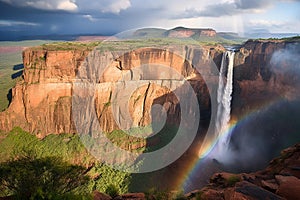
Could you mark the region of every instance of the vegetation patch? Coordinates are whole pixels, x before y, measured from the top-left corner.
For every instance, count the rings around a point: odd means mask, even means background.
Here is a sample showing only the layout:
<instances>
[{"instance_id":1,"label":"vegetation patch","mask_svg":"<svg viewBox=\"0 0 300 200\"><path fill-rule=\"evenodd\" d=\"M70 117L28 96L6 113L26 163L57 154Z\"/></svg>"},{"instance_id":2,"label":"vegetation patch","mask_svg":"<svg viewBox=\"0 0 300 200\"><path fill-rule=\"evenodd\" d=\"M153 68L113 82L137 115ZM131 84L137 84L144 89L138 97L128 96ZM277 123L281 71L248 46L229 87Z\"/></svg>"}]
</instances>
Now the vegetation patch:
<instances>
[{"instance_id":1,"label":"vegetation patch","mask_svg":"<svg viewBox=\"0 0 300 200\"><path fill-rule=\"evenodd\" d=\"M61 161L61 159L57 157L51 157L37 158L32 154L24 154L15 159L0 164L0 191L3 196L12 196L16 199L76 199L86 197L83 199L91 199L88 194L76 194L75 189L87 183L90 178L85 173L85 168L81 166L71 164Z\"/></svg>"},{"instance_id":2,"label":"vegetation patch","mask_svg":"<svg viewBox=\"0 0 300 200\"><path fill-rule=\"evenodd\" d=\"M70 134L50 135L41 140L34 135L22 130L21 128L14 128L11 132L7 133L6 137L0 140L0 168L8 165L12 165L12 161L20 160L20 170L23 162L30 162L23 159L28 158L23 156L24 152L28 155L34 155L29 157L33 164L41 162L46 166L47 162L56 162L60 161L61 170L68 171L68 167L63 166L77 166L84 169L84 175L90 178L89 179L72 189L72 193L82 195L87 193L91 194L95 190L99 191L104 193L110 184L114 184L120 193L127 193L130 182L132 176L128 173L119 171L97 161L90 155L82 144L79 136ZM12 177L19 177L18 173L23 173L18 170L15 172L4 172ZM1 195L6 196L9 194L16 195L17 193L6 188L3 189L7 192ZM43 189L37 195L44 195L45 191ZM33 170L32 174L36 171L29 165L24 165L23 167L29 166ZM33 190L36 191L40 190L38 187ZM72 195L67 193L61 193L64 195ZM33 177L34 180L36 178L40 179L40 177ZM40 165L38 168L44 169ZM61 200L65 198L57 198ZM26 177L24 174L24 180Z\"/></svg>"}]
</instances>

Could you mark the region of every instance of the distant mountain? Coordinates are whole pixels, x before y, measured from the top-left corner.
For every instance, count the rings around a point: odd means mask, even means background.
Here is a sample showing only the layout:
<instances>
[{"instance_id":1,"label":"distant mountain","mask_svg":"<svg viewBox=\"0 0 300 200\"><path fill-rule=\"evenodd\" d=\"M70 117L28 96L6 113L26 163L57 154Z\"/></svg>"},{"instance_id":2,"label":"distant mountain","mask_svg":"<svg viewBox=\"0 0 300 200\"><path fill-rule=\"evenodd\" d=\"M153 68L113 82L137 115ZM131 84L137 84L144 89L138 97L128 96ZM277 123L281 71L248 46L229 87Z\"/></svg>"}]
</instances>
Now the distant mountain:
<instances>
[{"instance_id":1,"label":"distant mountain","mask_svg":"<svg viewBox=\"0 0 300 200\"><path fill-rule=\"evenodd\" d=\"M215 43L230 44L241 43L247 40L246 39L241 37L236 33L227 32L222 32L218 33L218 32L211 28L191 28L181 27L177 27L169 30L154 28L146 28L137 30L132 34L132 38L138 39L153 38L172 38L189 39L198 40L202 42L209 43Z\"/></svg>"}]
</instances>

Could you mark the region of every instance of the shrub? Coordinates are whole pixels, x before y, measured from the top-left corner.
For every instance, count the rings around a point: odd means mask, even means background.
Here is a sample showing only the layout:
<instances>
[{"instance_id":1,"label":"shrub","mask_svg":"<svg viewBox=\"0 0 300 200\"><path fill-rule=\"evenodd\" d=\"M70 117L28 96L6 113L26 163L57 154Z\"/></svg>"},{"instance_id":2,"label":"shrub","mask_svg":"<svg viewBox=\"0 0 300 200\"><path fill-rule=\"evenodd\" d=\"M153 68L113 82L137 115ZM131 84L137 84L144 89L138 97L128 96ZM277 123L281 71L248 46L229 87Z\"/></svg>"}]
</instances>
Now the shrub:
<instances>
[{"instance_id":1,"label":"shrub","mask_svg":"<svg viewBox=\"0 0 300 200\"><path fill-rule=\"evenodd\" d=\"M119 191L117 187L115 185L111 184L109 185L108 185L105 191L105 193L112 197L113 198L114 198L119 195Z\"/></svg>"},{"instance_id":2,"label":"shrub","mask_svg":"<svg viewBox=\"0 0 300 200\"><path fill-rule=\"evenodd\" d=\"M25 155L19 155L17 159L5 162L0 165L0 185L2 186L0 189L3 194L13 195L18 199L65 199L76 188L87 183L89 179L85 174L86 169L80 166L72 165L61 161L61 158L55 157L35 158L35 155L23 153Z\"/></svg>"}]
</instances>

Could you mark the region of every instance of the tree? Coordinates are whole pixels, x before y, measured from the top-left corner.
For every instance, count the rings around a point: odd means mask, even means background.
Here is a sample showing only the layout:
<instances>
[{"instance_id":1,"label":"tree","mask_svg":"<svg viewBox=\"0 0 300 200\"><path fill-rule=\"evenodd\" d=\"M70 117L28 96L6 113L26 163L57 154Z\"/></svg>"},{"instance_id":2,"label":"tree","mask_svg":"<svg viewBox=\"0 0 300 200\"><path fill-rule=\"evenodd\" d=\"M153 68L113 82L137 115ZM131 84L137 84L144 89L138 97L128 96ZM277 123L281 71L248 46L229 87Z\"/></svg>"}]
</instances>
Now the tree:
<instances>
[{"instance_id":1,"label":"tree","mask_svg":"<svg viewBox=\"0 0 300 200\"><path fill-rule=\"evenodd\" d=\"M86 169L81 166L71 165L65 162L63 162L61 158L55 157L35 158L35 156L29 155L22 155L16 159L0 164L0 191L5 194L9 194L14 196L18 199L56 199L63 196L69 195L72 190L88 182L89 178L85 174Z\"/></svg>"}]
</instances>

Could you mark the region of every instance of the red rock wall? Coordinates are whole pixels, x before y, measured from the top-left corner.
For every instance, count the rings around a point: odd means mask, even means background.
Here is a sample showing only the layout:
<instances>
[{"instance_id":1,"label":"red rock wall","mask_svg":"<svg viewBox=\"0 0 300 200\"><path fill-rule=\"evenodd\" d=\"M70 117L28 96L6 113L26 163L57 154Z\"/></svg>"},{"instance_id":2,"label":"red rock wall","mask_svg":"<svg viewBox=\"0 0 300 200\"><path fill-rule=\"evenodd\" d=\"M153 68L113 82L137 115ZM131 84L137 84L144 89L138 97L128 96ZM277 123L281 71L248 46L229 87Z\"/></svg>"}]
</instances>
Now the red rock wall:
<instances>
[{"instance_id":1,"label":"red rock wall","mask_svg":"<svg viewBox=\"0 0 300 200\"><path fill-rule=\"evenodd\" d=\"M23 54L24 65L25 67L23 76L24 80L18 83L13 90L13 99L8 109L4 112L0 114L0 129L7 131L18 125L25 130L35 133L40 137L53 133L57 134L64 133L76 133L76 129L72 117L72 94L75 80L84 79L93 80L98 85L96 94L95 105L100 124L104 131L109 132L119 128L115 120L111 110L111 93L119 94L115 89L117 82L121 80L130 81L135 81L137 85L141 83L148 86L138 88L128 102L129 109L132 120L131 124L122 123L122 127L128 128L131 126L147 126L151 121L150 112L150 108L154 101L158 101L162 105L171 113L177 113L176 106L178 102L168 87L171 87L173 91L179 88L182 81L172 75L165 75L167 80L156 82L152 79L163 79L162 72L158 70L152 70L150 79L146 74L136 72L132 72L137 67L147 64L154 64L170 66L185 78L193 77L194 87L202 93L201 107L209 107L208 92L206 87L201 87L204 83L201 77L186 60L185 56L189 59L206 60L209 54L215 57L220 57L221 52L221 48L214 49L207 48L200 52L190 49L186 49L183 57L162 49L145 49L122 54L116 58L111 53L97 55L98 52L76 51L51 51L31 49L25 50ZM101 74L99 66L103 66L103 63L107 63ZM134 78L128 75L135 73Z\"/></svg>"},{"instance_id":2,"label":"red rock wall","mask_svg":"<svg viewBox=\"0 0 300 200\"><path fill-rule=\"evenodd\" d=\"M180 79L169 71L151 70L146 73L136 70L139 66L155 64L162 66L169 66L190 81L199 98L201 110L209 109L210 103L209 95L203 79L187 60L202 67L201 73L213 75L212 71L201 62L211 56L219 67L224 47L206 47L201 51L193 48L183 49L183 54L172 53L175 49L142 49L117 55L107 54L97 55L98 52L76 51L52 51L29 49L24 51L23 56L25 69L23 74L24 80L19 82L13 90L13 99L8 109L0 114L0 129L8 131L17 126L34 133L41 137L53 133L77 133L73 122L72 113L72 98L75 80L82 79L92 80L98 85L96 94L95 105L101 127L108 132L119 128L111 111L111 93L118 95L119 91L114 88L119 81L132 82L137 85L142 84L132 95L129 99L128 107L132 122L128 123L123 120L122 128L128 128L132 126L146 126L151 122L150 113L150 107L155 102L159 102L173 116L178 115L177 100L171 92L173 90L178 90L184 94L184 91L180 91ZM279 71L271 71L270 61L274 52L286 48L286 43L282 41L249 41L235 54L233 107L233 114L239 116L263 106L267 103L278 98L294 99L299 96L299 81L296 74L284 74ZM210 80L217 87L217 79ZM154 80L164 79L164 84ZM173 85L171 91L167 86ZM128 84L123 88L128 90Z\"/></svg>"},{"instance_id":3,"label":"red rock wall","mask_svg":"<svg viewBox=\"0 0 300 200\"><path fill-rule=\"evenodd\" d=\"M271 62L273 56L275 52L279 52L288 48L288 46L294 44L278 40L264 40L260 41L247 41L235 56L234 78L233 111L235 115L243 115L255 109L259 109L264 106L269 104L274 101L281 99L294 100L299 97L300 82L297 73L287 73L283 70L275 70L274 63ZM296 66L289 66L290 68L294 68Z\"/></svg>"}]
</instances>

